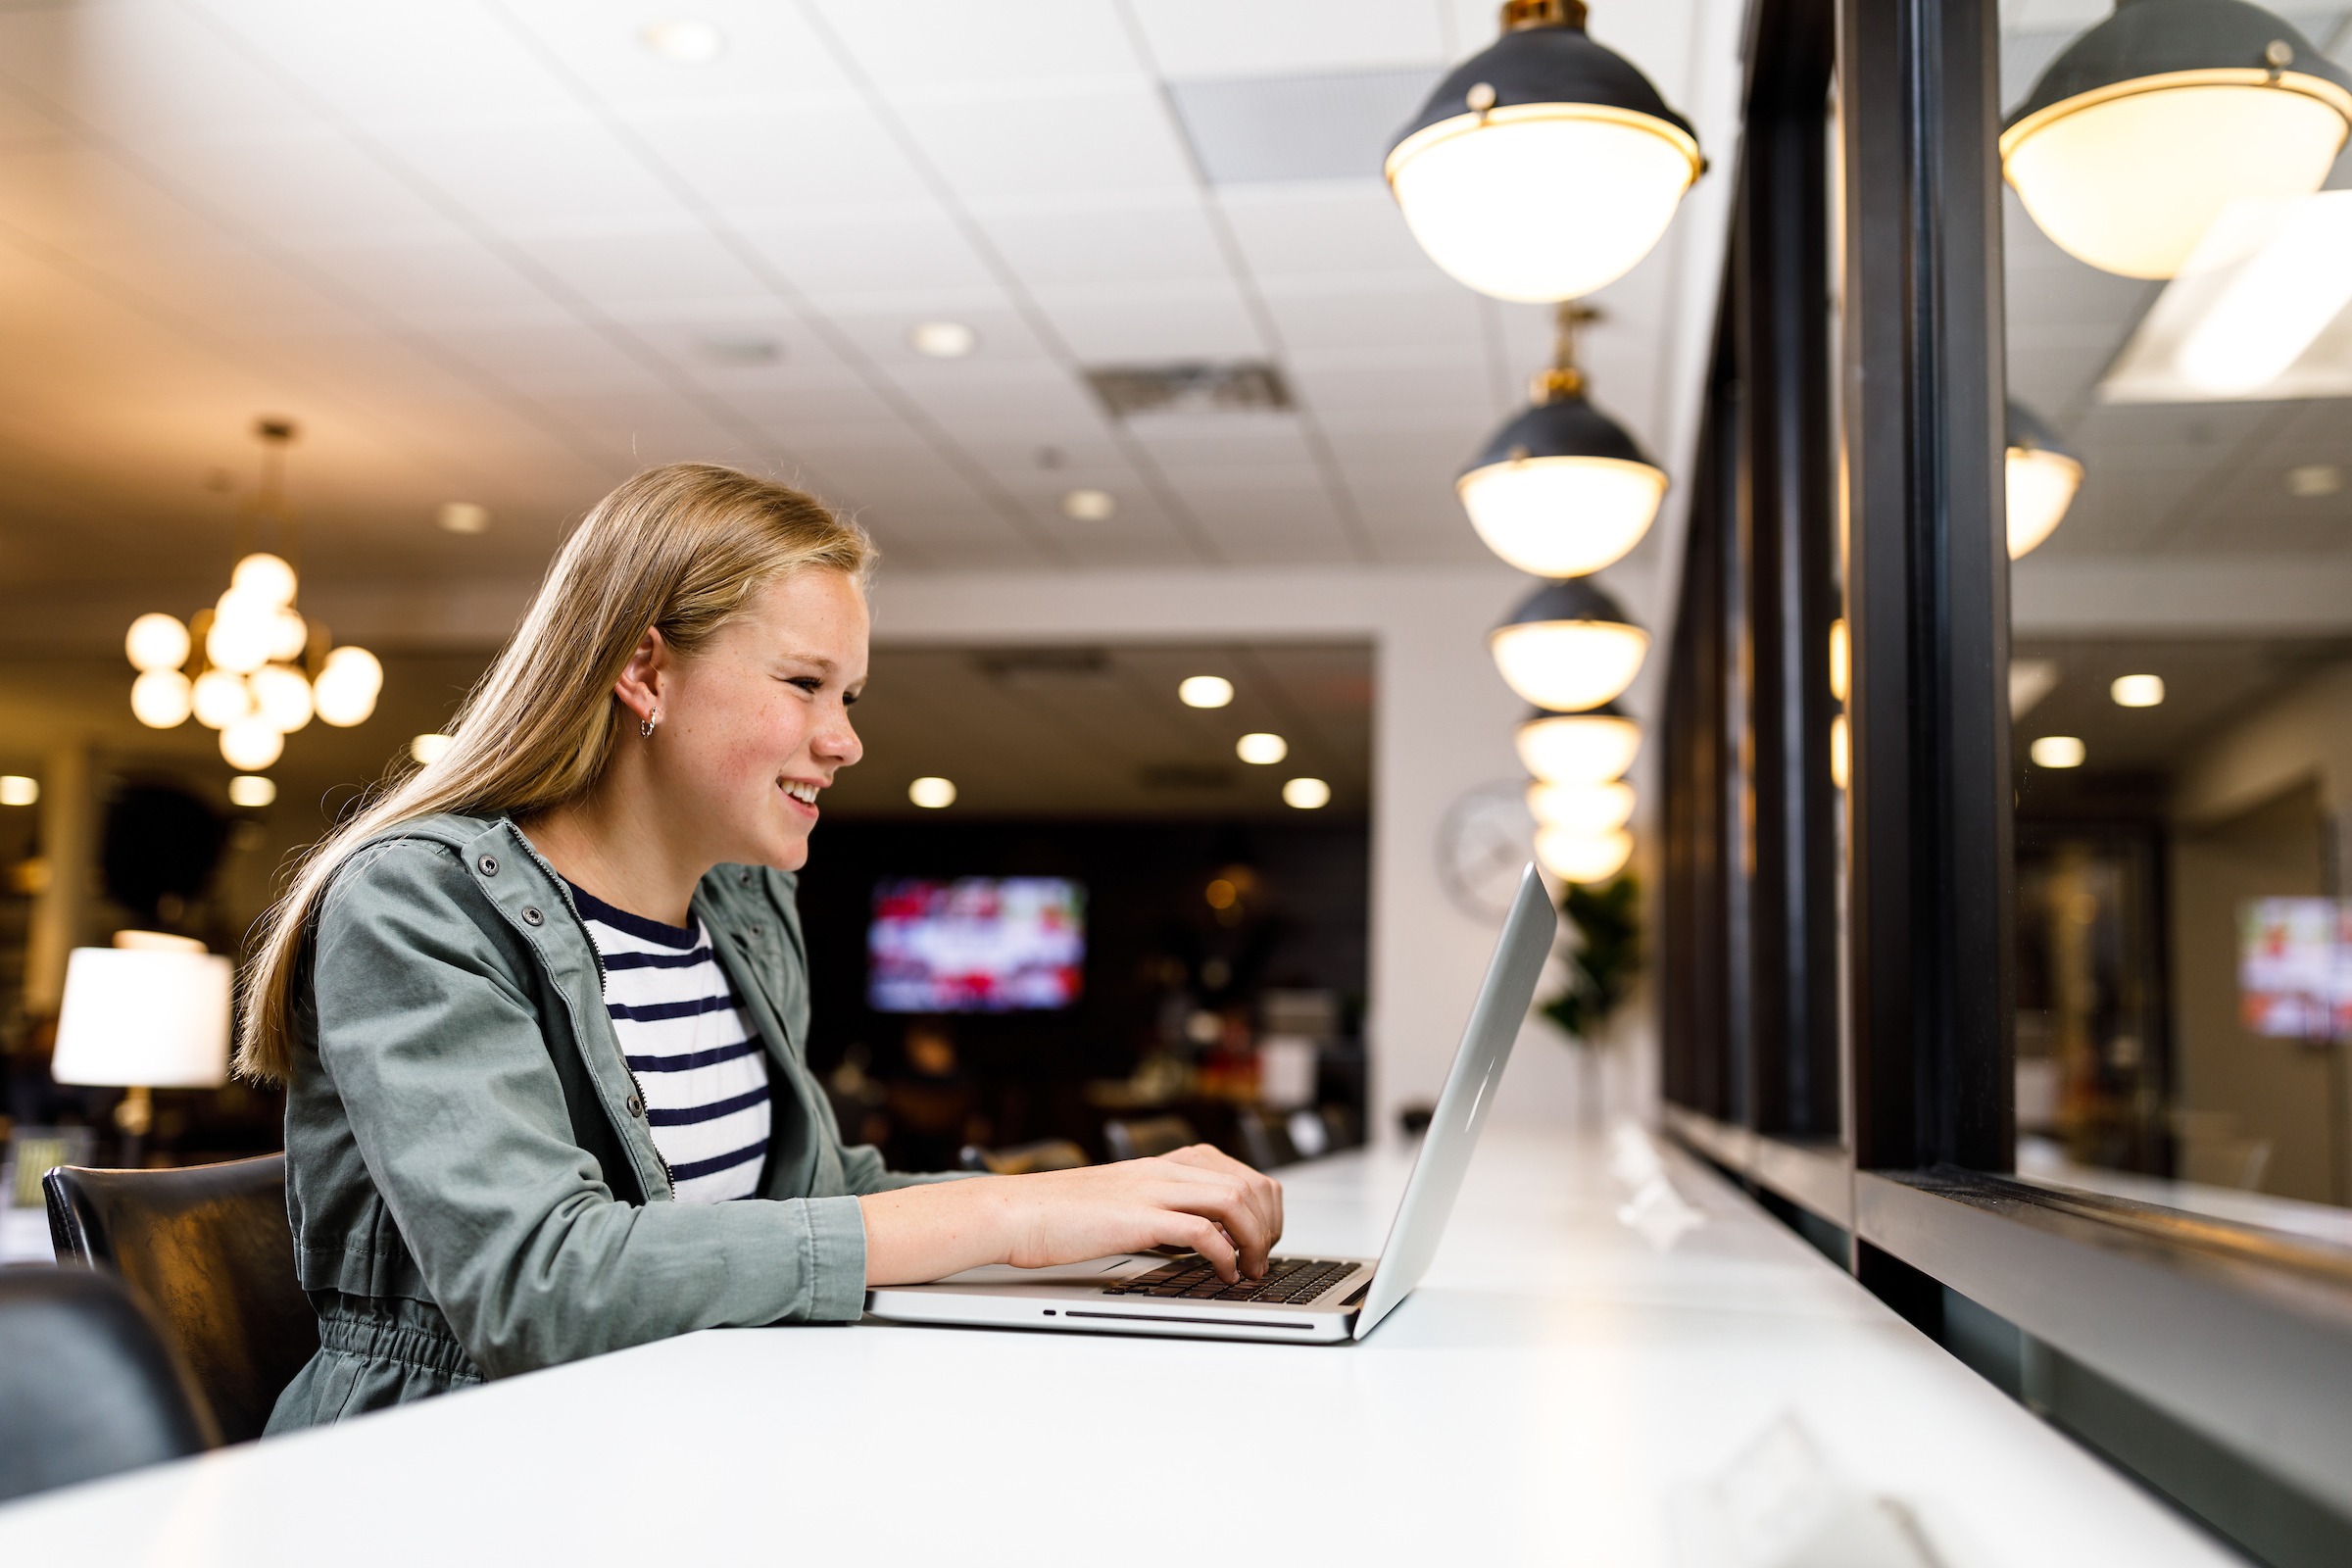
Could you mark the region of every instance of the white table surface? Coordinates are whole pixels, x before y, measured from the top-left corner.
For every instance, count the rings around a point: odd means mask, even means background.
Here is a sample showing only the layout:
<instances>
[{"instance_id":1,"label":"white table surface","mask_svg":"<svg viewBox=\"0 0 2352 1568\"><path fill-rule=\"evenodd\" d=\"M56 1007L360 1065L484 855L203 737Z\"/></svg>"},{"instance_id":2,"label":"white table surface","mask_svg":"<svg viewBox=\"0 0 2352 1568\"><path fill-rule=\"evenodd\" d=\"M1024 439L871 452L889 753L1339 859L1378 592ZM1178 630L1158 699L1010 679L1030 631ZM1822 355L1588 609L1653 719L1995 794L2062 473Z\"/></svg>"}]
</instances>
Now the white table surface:
<instances>
[{"instance_id":1,"label":"white table surface","mask_svg":"<svg viewBox=\"0 0 2352 1568\"><path fill-rule=\"evenodd\" d=\"M501 1563L1111 1562L1132 1551L1309 1552L1321 1562L1682 1564L1691 1498L1784 1418L1798 1422L1840 1483L1900 1501L1943 1567L2217 1564L2233 1560L1934 1346L1710 1171L1669 1152L1672 1185L1708 1219L1663 1252L1624 1223L1600 1138L1497 1133L1479 1153L1443 1250L1424 1286L1362 1345L1320 1348L865 1325L706 1332L404 1408L0 1507L0 1562L265 1565ZM1407 1168L1401 1155L1352 1154L1289 1173L1290 1254L1375 1251Z\"/></svg>"}]
</instances>

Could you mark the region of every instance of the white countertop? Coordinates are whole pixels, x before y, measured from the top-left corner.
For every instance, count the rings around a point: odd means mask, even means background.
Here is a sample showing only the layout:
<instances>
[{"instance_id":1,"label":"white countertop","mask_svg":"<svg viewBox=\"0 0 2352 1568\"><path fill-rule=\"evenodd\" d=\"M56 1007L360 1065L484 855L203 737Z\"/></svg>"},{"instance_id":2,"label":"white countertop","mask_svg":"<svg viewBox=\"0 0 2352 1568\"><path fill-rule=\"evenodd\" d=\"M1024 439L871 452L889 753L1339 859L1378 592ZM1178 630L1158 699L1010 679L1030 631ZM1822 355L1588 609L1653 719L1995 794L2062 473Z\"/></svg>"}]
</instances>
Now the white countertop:
<instances>
[{"instance_id":1,"label":"white countertop","mask_svg":"<svg viewBox=\"0 0 2352 1568\"><path fill-rule=\"evenodd\" d=\"M358 1420L0 1507L0 1561L417 1568L440 1563L1110 1562L1126 1551L1311 1552L1319 1560L1640 1565L1768 1562L1744 1549L1695 1552L1703 1524L1788 1467L1790 1422L1821 1459L1809 1487L1897 1502L1942 1568L2132 1562L2138 1568L2233 1560L1934 1346L1710 1171L1668 1152L1672 1187L1708 1218L1663 1251L1618 1217L1627 1197L1598 1138L1494 1132L1479 1155L1430 1279L1364 1344L1327 1348L865 1325L706 1332ZM1402 1155L1353 1154L1289 1171L1290 1254L1376 1251L1406 1169Z\"/></svg>"}]
</instances>

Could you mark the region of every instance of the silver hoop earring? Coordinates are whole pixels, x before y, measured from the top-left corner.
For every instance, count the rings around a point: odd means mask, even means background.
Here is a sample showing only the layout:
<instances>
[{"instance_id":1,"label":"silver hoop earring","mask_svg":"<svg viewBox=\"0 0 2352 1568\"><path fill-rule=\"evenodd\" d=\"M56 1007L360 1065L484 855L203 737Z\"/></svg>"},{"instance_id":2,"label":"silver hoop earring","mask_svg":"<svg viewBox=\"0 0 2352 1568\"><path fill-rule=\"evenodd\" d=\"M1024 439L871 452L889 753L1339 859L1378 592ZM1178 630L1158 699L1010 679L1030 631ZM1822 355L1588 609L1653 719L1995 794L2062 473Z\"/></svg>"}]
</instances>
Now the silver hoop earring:
<instances>
[{"instance_id":1,"label":"silver hoop earring","mask_svg":"<svg viewBox=\"0 0 2352 1568\"><path fill-rule=\"evenodd\" d=\"M659 720L659 709L654 709L640 721L639 730L641 738L651 739Z\"/></svg>"}]
</instances>

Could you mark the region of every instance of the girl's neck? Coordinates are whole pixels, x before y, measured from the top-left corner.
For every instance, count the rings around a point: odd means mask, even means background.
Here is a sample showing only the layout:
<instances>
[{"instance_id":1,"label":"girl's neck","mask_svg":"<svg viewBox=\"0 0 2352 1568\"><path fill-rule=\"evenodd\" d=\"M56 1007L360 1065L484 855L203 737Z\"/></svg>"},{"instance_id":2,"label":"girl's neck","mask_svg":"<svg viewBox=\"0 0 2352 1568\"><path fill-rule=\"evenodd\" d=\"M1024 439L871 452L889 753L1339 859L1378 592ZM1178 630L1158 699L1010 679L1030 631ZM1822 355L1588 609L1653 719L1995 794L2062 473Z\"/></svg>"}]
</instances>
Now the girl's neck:
<instances>
[{"instance_id":1,"label":"girl's neck","mask_svg":"<svg viewBox=\"0 0 2352 1568\"><path fill-rule=\"evenodd\" d=\"M676 824L665 823L636 798L638 792L601 788L579 801L537 813L519 824L535 849L569 882L615 907L675 927L691 924L690 901L708 865L698 865L669 835Z\"/></svg>"}]
</instances>

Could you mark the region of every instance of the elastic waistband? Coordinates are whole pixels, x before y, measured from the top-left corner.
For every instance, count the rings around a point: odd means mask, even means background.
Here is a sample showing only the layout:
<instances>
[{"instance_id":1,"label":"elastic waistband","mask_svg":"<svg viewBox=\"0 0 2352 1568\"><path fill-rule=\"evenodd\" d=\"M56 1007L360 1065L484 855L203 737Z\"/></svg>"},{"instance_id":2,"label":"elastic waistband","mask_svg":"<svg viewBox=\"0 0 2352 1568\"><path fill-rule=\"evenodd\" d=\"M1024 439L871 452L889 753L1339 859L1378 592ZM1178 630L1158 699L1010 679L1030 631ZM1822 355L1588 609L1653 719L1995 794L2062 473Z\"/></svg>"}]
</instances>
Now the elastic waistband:
<instances>
[{"instance_id":1,"label":"elastic waistband","mask_svg":"<svg viewBox=\"0 0 2352 1568\"><path fill-rule=\"evenodd\" d=\"M459 1382L480 1382L482 1376L460 1342L444 1327L354 1308L347 1298L319 1307L319 1340L321 1348L374 1360L393 1362Z\"/></svg>"}]
</instances>

